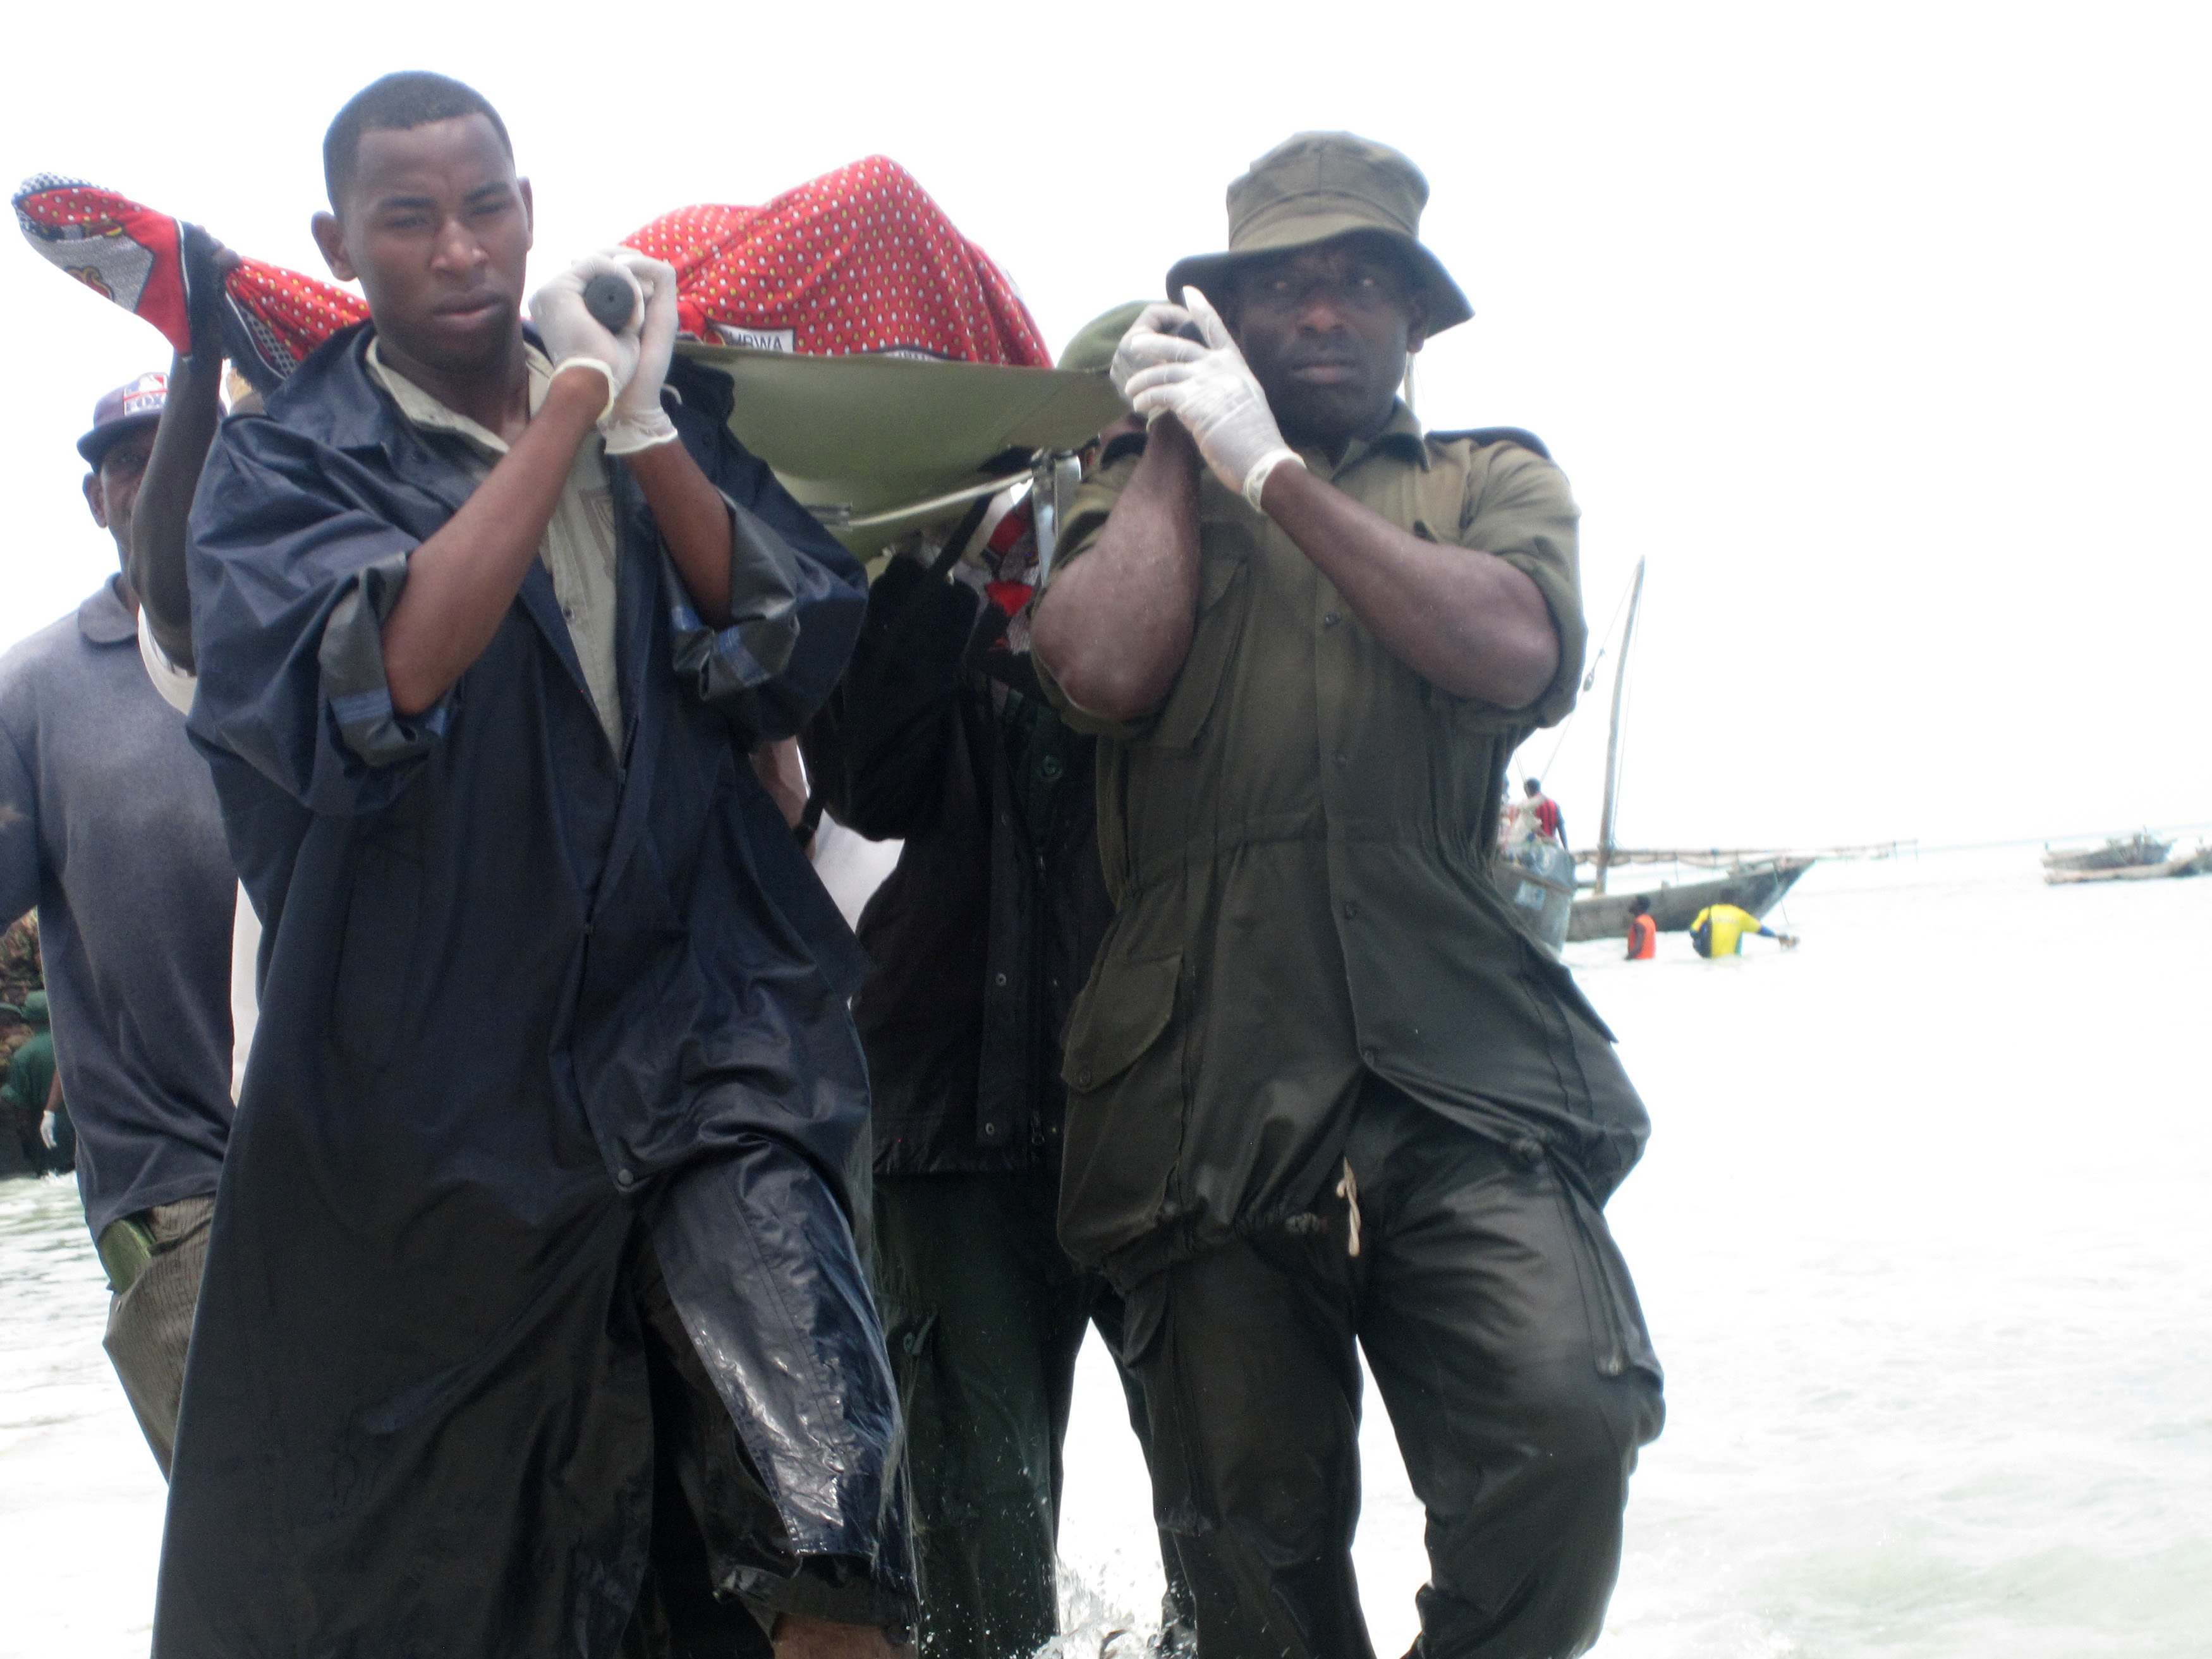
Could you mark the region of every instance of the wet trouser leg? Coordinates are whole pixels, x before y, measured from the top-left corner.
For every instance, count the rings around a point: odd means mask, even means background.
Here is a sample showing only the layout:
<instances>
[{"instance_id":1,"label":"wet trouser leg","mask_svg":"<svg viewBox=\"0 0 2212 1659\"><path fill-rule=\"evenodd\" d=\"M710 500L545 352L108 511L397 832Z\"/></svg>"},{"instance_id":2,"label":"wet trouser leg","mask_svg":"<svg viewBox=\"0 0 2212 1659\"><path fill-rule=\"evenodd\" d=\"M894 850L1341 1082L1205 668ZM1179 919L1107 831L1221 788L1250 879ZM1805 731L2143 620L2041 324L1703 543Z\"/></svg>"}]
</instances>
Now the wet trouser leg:
<instances>
[{"instance_id":1,"label":"wet trouser leg","mask_svg":"<svg viewBox=\"0 0 2212 1659\"><path fill-rule=\"evenodd\" d=\"M855 1469L879 1443L890 1456L896 1413L874 1313L867 1304L856 1249L820 1176L799 1154L766 1140L684 1176L631 1239L630 1291L646 1352L653 1418L654 1492L649 1558L635 1615L623 1644L623 1659L765 1659L778 1618L786 1613L882 1628L904 1641L913 1620L903 1509L895 1468ZM768 1437L789 1459L816 1477L805 1501L818 1506L836 1481L841 1502L870 1501L883 1511L848 1516L848 1532L873 1535L890 1562L848 1555L798 1553L747 1436ZM701 1356L706 1352L738 1380L743 1400L735 1406Z\"/></svg>"},{"instance_id":2,"label":"wet trouser leg","mask_svg":"<svg viewBox=\"0 0 2212 1659\"><path fill-rule=\"evenodd\" d=\"M1522 1158L1378 1085L1364 1097L1346 1153L1358 1180L1361 1255L1347 1254L1346 1202L1329 1187L1297 1224L1245 1237L1163 1272L1131 1297L1139 1370L1153 1416L1157 1503L1191 1581L1204 1659L1364 1659L1370 1651L1349 1553L1358 1506L1357 1345L1366 1350L1426 1517L1431 1578L1419 1597L1423 1659L1566 1659L1595 1642L1617 1572L1627 1476L1662 1419L1656 1371L1622 1361L1624 1352L1649 1353L1618 1257L1594 1208L1577 1209L1549 1158Z\"/></svg>"},{"instance_id":3,"label":"wet trouser leg","mask_svg":"<svg viewBox=\"0 0 2212 1659\"><path fill-rule=\"evenodd\" d=\"M876 1275L906 1425L921 1594L921 1651L930 1659L1024 1659L1057 1633L1056 1536L1066 1434L1078 1353L1094 1320L1111 1346L1119 1334L1120 1305L1103 1280L1076 1269L1055 1239L1056 1179L1048 1171L878 1176L876 1184ZM1132 1420L1143 1441L1142 1406L1135 1404Z\"/></svg>"},{"instance_id":4,"label":"wet trouser leg","mask_svg":"<svg viewBox=\"0 0 2212 1659\"><path fill-rule=\"evenodd\" d=\"M209 1196L181 1200L111 1224L110 1230L139 1228L130 1250L103 1236L101 1257L129 1264L120 1271L110 1267L112 1297L104 1344L143 1431L166 1479L171 1469L187 1350L206 1261L214 1199Z\"/></svg>"}]
</instances>

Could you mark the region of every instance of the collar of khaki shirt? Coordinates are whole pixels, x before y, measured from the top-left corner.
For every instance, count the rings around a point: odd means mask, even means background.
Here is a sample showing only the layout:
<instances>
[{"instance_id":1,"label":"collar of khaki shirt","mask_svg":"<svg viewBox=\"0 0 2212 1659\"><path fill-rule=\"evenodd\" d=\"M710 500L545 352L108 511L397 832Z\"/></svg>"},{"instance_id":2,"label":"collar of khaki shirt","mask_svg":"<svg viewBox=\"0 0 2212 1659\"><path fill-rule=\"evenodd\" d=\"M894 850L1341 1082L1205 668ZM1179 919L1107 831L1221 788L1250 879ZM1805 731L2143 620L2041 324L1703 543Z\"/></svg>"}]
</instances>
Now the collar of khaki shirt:
<instances>
[{"instance_id":1,"label":"collar of khaki shirt","mask_svg":"<svg viewBox=\"0 0 2212 1659\"><path fill-rule=\"evenodd\" d=\"M1401 399L1395 399L1390 417L1373 439L1353 439L1347 446L1341 459L1331 464L1324 449L1311 447L1298 452L1310 471L1325 480L1339 477L1373 453L1391 453L1413 461L1424 471L1430 469L1430 459L1423 428L1411 409Z\"/></svg>"},{"instance_id":2,"label":"collar of khaki shirt","mask_svg":"<svg viewBox=\"0 0 2212 1659\"><path fill-rule=\"evenodd\" d=\"M454 410L383 361L377 339L372 337L366 349L366 362L370 373L392 398L404 417L417 428L453 433L493 456L505 455L510 447L503 438L467 416ZM534 417L548 393L553 371L550 361L538 348L525 342L525 361L528 380L528 408Z\"/></svg>"}]
</instances>

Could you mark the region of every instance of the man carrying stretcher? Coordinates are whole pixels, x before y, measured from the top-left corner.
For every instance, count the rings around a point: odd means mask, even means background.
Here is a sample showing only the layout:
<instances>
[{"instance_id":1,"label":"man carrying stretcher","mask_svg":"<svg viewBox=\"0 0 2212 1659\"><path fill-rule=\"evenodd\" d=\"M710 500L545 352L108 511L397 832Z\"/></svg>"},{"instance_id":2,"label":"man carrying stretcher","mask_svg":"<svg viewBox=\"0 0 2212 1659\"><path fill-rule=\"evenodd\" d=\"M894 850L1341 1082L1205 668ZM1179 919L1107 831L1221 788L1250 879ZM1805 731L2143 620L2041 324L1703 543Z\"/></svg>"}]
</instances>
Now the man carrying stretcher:
<instances>
[{"instance_id":1,"label":"man carrying stretcher","mask_svg":"<svg viewBox=\"0 0 2212 1659\"><path fill-rule=\"evenodd\" d=\"M1572 496L1538 441L1518 430L1427 433L1396 395L1410 354L1472 310L1418 229L1427 183L1398 152L1350 135L1306 133L1278 146L1229 190L1230 248L1184 260L1118 349L1114 373L1150 437L1084 484L1035 623L1035 654L1100 745L1100 846L1118 910L1068 1028L1061 1239L1124 1293L1125 1355L1146 1397L1159 1523L1173 1535L1206 1659L1362 1659L1371 1653L1349 1549L1358 1507L1359 1353L1373 1370L1429 1525L1417 1653L1429 1659L1563 1659L1595 1640L1616 1573L1629 1472L1662 1419L1660 1370L1601 1206L1638 1157L1649 1123L1602 1026L1566 973L1523 933L1489 878L1504 766L1526 736L1571 708L1584 648Z\"/></svg>"},{"instance_id":2,"label":"man carrying stretcher","mask_svg":"<svg viewBox=\"0 0 2212 1659\"><path fill-rule=\"evenodd\" d=\"M232 1142L187 1379L155 1622L156 1655L611 1656L617 1652L884 1654L904 1638L913 1604L890 1376L851 1232L848 1173L865 1167L866 1078L846 1008L862 963L749 764L750 745L793 734L842 670L865 605L860 568L726 432L727 382L671 362L677 295L668 266L636 255L584 260L520 307L532 204L496 112L459 82L410 73L375 82L342 110L325 144L331 209L314 230L335 274L362 283L372 321L337 335L216 442L191 515L192 735L210 757L239 868L264 921L261 1024ZM611 332L582 303L586 280L612 271L631 285L633 320Z\"/></svg>"}]
</instances>

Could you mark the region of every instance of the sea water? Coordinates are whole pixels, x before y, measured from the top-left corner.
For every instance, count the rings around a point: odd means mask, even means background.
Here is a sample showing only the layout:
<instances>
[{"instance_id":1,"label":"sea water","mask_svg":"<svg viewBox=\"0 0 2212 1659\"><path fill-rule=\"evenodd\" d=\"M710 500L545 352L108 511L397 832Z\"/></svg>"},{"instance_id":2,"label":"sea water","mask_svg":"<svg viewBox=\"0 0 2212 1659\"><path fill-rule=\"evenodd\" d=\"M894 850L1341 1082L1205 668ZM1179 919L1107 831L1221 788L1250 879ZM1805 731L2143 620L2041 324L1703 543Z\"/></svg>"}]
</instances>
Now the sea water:
<instances>
[{"instance_id":1,"label":"sea water","mask_svg":"<svg viewBox=\"0 0 2212 1659\"><path fill-rule=\"evenodd\" d=\"M1668 1370L1668 1425L1634 1479L1624 1566L1600 1651L1616 1659L2079 1659L2212 1655L2212 879L2045 888L2031 850L1814 869L1776 917L1804 937L1794 953L1755 939L1741 960L1707 963L1666 935L1656 963L1628 964L1612 943L1570 947L1580 980L1615 1032L1655 1120L1650 1150L1610 1207ZM16 1180L0 1190L0 1655L143 1655L162 1503L160 1479L99 1348L106 1293L69 1184ZM1095 1344L1085 1357L1070 1443L1063 1535L1064 1654L1133 1659L1157 1619L1160 1583L1145 1481L1109 1362ZM1401 1653L1413 1637L1413 1594L1425 1576L1420 1522L1379 1405L1363 1430L1368 1492L1355 1555L1377 1651Z\"/></svg>"}]
</instances>

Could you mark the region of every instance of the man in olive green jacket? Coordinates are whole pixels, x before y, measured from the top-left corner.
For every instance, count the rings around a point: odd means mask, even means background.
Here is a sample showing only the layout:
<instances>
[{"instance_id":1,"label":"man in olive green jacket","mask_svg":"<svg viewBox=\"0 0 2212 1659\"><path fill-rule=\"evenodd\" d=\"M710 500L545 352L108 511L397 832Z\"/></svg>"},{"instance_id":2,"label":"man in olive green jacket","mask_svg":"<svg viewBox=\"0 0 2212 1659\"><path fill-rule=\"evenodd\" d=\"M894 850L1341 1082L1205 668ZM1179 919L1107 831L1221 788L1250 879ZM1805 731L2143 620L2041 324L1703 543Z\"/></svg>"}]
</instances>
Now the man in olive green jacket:
<instances>
[{"instance_id":1,"label":"man in olive green jacket","mask_svg":"<svg viewBox=\"0 0 2212 1659\"><path fill-rule=\"evenodd\" d=\"M1539 441L1522 432L1426 434L1395 395L1410 351L1471 311L1417 230L1427 185L1397 152L1344 134L1304 134L1279 147L1231 188L1229 252L1182 261L1116 353L1115 380L1152 427L1144 453L1103 470L1078 498L1035 628L1035 649L1078 721L1100 732L1101 853L1119 910L1068 1031L1062 1240L1125 1290L1128 1352L1155 1424L1158 1510L1192 1583L1201 1654L1358 1657L1370 1652L1349 1556L1358 1505L1358 1352L1365 1350L1428 1517L1431 1576L1419 1599L1424 1656L1567 1656L1595 1641L1617 1571L1628 1474L1662 1420L1659 1365L1601 1206L1638 1156L1649 1124L1601 1023L1563 969L1524 936L1488 878L1505 763L1527 734L1571 709L1584 651L1572 496Z\"/></svg>"}]
</instances>

